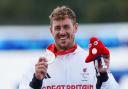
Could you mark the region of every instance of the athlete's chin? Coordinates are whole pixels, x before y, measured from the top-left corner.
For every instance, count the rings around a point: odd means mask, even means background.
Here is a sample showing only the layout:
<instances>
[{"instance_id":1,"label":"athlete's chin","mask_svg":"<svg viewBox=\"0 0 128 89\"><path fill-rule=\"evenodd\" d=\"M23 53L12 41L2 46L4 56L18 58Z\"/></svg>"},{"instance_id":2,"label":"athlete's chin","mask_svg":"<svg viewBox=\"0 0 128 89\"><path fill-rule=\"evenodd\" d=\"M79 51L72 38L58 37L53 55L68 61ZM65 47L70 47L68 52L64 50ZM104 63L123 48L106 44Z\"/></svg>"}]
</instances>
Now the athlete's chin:
<instances>
[{"instance_id":1,"label":"athlete's chin","mask_svg":"<svg viewBox=\"0 0 128 89\"><path fill-rule=\"evenodd\" d=\"M67 44L60 44L61 48L65 49L69 47L68 46Z\"/></svg>"},{"instance_id":2,"label":"athlete's chin","mask_svg":"<svg viewBox=\"0 0 128 89\"><path fill-rule=\"evenodd\" d=\"M64 49L62 50L67 49L68 49L70 45L70 44L69 40L56 40L56 44L58 44L59 48Z\"/></svg>"},{"instance_id":3,"label":"athlete's chin","mask_svg":"<svg viewBox=\"0 0 128 89\"><path fill-rule=\"evenodd\" d=\"M60 43L59 46L61 49L68 49L69 47L69 45L65 43Z\"/></svg>"}]
</instances>

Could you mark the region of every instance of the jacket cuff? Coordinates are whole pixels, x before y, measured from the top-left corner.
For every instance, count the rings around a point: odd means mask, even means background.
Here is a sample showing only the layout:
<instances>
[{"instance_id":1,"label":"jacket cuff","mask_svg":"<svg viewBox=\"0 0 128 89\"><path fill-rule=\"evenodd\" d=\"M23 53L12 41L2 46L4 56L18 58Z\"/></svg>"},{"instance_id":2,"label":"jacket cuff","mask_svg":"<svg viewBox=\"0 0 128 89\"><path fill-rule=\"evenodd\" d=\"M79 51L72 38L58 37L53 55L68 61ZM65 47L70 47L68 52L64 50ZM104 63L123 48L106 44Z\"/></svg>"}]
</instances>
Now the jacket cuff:
<instances>
[{"instance_id":1,"label":"jacket cuff","mask_svg":"<svg viewBox=\"0 0 128 89\"><path fill-rule=\"evenodd\" d=\"M38 80L35 76L35 75L34 73L32 80L29 85L31 87L34 89L41 89L43 81L43 78L42 80Z\"/></svg>"},{"instance_id":2,"label":"jacket cuff","mask_svg":"<svg viewBox=\"0 0 128 89\"><path fill-rule=\"evenodd\" d=\"M108 73L106 72L104 73L100 73L100 76L97 76L97 80L96 89L100 89L102 84L102 83L107 81L109 77L108 78Z\"/></svg>"}]
</instances>

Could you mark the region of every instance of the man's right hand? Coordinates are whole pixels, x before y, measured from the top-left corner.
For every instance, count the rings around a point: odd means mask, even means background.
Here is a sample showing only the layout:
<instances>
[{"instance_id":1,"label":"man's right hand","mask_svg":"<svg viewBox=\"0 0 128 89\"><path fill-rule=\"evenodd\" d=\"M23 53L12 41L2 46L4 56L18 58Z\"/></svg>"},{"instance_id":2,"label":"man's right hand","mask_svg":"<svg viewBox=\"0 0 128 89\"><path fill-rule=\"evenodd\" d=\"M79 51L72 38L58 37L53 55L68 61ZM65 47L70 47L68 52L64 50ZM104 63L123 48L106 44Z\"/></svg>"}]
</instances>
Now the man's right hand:
<instances>
[{"instance_id":1,"label":"man's right hand","mask_svg":"<svg viewBox=\"0 0 128 89\"><path fill-rule=\"evenodd\" d=\"M38 62L35 66L35 76L38 80L42 80L45 76L46 75L48 66L46 58L42 57L40 58L39 58Z\"/></svg>"}]
</instances>

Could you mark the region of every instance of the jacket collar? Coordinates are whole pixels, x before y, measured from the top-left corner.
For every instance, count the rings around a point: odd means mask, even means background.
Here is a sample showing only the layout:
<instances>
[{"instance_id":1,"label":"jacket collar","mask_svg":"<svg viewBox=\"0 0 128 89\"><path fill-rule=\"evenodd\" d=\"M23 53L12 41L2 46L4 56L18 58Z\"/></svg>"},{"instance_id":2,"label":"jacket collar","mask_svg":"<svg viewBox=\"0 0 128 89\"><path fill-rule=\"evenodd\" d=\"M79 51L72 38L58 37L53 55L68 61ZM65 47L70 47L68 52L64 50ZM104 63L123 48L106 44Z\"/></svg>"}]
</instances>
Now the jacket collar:
<instances>
[{"instance_id":1,"label":"jacket collar","mask_svg":"<svg viewBox=\"0 0 128 89\"><path fill-rule=\"evenodd\" d=\"M77 48L77 44L75 44L72 48L62 51L58 51L55 46L55 44L50 44L47 49L54 53L56 57L57 56L63 55L74 52Z\"/></svg>"}]
</instances>

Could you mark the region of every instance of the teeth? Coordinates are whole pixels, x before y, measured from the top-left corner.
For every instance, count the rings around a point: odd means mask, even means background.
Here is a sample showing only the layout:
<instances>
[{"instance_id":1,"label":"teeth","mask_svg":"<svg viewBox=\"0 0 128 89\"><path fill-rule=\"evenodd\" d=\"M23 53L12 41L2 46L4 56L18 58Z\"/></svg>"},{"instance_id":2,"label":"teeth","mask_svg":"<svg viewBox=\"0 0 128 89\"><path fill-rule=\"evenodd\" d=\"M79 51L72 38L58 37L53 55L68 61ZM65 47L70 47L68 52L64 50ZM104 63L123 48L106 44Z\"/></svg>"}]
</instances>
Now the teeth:
<instances>
[{"instance_id":1,"label":"teeth","mask_svg":"<svg viewBox=\"0 0 128 89\"><path fill-rule=\"evenodd\" d=\"M67 39L67 37L65 35L64 37L60 37L61 40Z\"/></svg>"},{"instance_id":2,"label":"teeth","mask_svg":"<svg viewBox=\"0 0 128 89\"><path fill-rule=\"evenodd\" d=\"M62 37L59 39L63 40L67 38L66 37Z\"/></svg>"}]
</instances>

